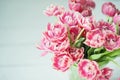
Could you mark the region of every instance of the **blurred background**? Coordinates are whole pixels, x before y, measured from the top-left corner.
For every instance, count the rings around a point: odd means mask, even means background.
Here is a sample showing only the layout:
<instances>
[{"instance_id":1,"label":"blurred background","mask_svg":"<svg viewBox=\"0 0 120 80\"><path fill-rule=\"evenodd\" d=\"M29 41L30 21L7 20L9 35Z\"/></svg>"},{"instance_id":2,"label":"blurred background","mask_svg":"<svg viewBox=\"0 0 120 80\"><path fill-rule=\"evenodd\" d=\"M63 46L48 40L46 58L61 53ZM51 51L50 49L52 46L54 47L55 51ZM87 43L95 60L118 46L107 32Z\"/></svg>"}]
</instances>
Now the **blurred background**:
<instances>
[{"instance_id":1,"label":"blurred background","mask_svg":"<svg viewBox=\"0 0 120 80\"><path fill-rule=\"evenodd\" d=\"M43 57L40 56L41 52L41 51L36 48L35 44L39 42L42 36L42 33L46 28L47 23L53 21L53 19L49 17L47 17L43 14L43 10L51 4L56 4L63 5L67 8L66 9L68 8L67 0L0 0L0 80L69 80L69 73L67 72L63 73L55 70L52 68L51 55L49 54ZM102 3L108 1L112 1L120 10L120 0L95 0L96 2L96 7L94 11L94 15L95 15L97 19L105 19L105 15L104 17L101 12L101 7ZM114 69L114 78L113 76L111 80L117 80L118 77L120 77L120 69L115 65L111 63L110 63L106 66L108 66ZM120 59L118 58L114 60L118 62L119 62Z\"/></svg>"}]
</instances>

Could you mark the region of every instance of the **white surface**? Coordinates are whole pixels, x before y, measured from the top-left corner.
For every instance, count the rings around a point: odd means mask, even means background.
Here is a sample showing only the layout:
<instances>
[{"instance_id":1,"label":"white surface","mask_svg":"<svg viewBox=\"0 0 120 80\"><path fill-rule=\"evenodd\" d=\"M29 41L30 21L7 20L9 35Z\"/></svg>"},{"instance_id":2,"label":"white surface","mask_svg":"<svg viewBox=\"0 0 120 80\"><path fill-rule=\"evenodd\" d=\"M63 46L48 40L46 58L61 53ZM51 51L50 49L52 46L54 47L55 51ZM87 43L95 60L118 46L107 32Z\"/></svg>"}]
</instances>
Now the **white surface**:
<instances>
[{"instance_id":1,"label":"white surface","mask_svg":"<svg viewBox=\"0 0 120 80\"><path fill-rule=\"evenodd\" d=\"M43 31L45 30L47 22L50 22L52 19L43 15L43 11L46 7L52 3L60 4L66 6L67 6L67 0L23 0L0 0L0 80L68 80L69 75L68 73L64 73L54 70L51 65L51 61L50 61L52 56L49 53L48 55L44 57L40 57L40 56L41 50L40 52L37 48L36 50L35 43L36 43L40 40L42 32ZM114 78L112 78L112 80L116 80L120 73L120 68L119 70L116 66L109 64L108 66L112 67L112 68L116 69L114 72ZM97 8L95 10L95 15L100 19L102 18L100 12L98 8ZM97 4L98 7L102 4L101 0L96 0ZM118 1L114 2L118 5L120 2L120 1ZM119 61L120 59L116 59ZM99 17L98 15L99 13Z\"/></svg>"}]
</instances>

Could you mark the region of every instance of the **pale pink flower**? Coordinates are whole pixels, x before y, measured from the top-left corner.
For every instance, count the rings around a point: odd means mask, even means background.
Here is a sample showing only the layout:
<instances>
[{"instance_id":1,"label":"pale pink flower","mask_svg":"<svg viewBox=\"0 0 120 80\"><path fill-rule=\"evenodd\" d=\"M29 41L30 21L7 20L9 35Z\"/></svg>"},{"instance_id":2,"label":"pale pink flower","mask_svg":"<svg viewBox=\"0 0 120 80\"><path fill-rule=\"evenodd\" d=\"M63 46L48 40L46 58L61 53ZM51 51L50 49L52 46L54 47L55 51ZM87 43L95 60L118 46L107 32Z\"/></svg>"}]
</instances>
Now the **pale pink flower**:
<instances>
[{"instance_id":1,"label":"pale pink flower","mask_svg":"<svg viewBox=\"0 0 120 80\"><path fill-rule=\"evenodd\" d=\"M120 14L118 15L117 13L113 18L113 22L118 25L120 25Z\"/></svg>"},{"instance_id":2,"label":"pale pink flower","mask_svg":"<svg viewBox=\"0 0 120 80\"><path fill-rule=\"evenodd\" d=\"M78 12L82 12L84 8L83 8L83 5L82 6L80 2L76 2L76 0L69 0L68 4L69 4L69 7L71 10L78 11ZM82 1L84 1L82 0ZM81 0L80 0L81 1Z\"/></svg>"},{"instance_id":3,"label":"pale pink flower","mask_svg":"<svg viewBox=\"0 0 120 80\"><path fill-rule=\"evenodd\" d=\"M97 29L87 32L86 37L86 39L84 43L89 46L95 48L97 48L103 46L103 45L105 42L105 35L98 29Z\"/></svg>"},{"instance_id":4,"label":"pale pink flower","mask_svg":"<svg viewBox=\"0 0 120 80\"><path fill-rule=\"evenodd\" d=\"M83 16L88 17L86 16L91 16L92 14L91 9L95 7L95 2L92 0L70 0L68 1L69 7L70 9L81 13L82 11ZM88 9L89 9L89 10L88 11ZM84 12L83 13L83 11L84 11Z\"/></svg>"},{"instance_id":5,"label":"pale pink flower","mask_svg":"<svg viewBox=\"0 0 120 80\"><path fill-rule=\"evenodd\" d=\"M68 38L63 41L64 42L58 43L52 42L45 38L44 37L41 41L41 43L37 45L37 48L44 51L45 52L40 55L45 55L49 52L56 53L57 52L64 51L70 46Z\"/></svg>"},{"instance_id":6,"label":"pale pink flower","mask_svg":"<svg viewBox=\"0 0 120 80\"><path fill-rule=\"evenodd\" d=\"M93 61L86 59L81 59L79 63L78 64L78 69L80 76L86 78L88 80L93 80L99 73L100 75L100 71L98 65L95 61Z\"/></svg>"},{"instance_id":7,"label":"pale pink flower","mask_svg":"<svg viewBox=\"0 0 120 80\"><path fill-rule=\"evenodd\" d=\"M47 16L56 16L60 15L64 12L64 8L63 7L51 4L44 12Z\"/></svg>"},{"instance_id":8,"label":"pale pink flower","mask_svg":"<svg viewBox=\"0 0 120 80\"><path fill-rule=\"evenodd\" d=\"M70 28L70 35L72 42L74 42L77 36L81 30L81 28L77 26L73 26L71 27Z\"/></svg>"},{"instance_id":9,"label":"pale pink flower","mask_svg":"<svg viewBox=\"0 0 120 80\"><path fill-rule=\"evenodd\" d=\"M77 13L76 12L66 11L68 12L64 12L59 18L62 23L67 25L70 26L75 26L77 23L76 17Z\"/></svg>"},{"instance_id":10,"label":"pale pink flower","mask_svg":"<svg viewBox=\"0 0 120 80\"><path fill-rule=\"evenodd\" d=\"M101 71L102 73L102 77L103 75L105 79L109 80L112 75L112 72L113 70L107 67L105 69L104 67Z\"/></svg>"},{"instance_id":11,"label":"pale pink flower","mask_svg":"<svg viewBox=\"0 0 120 80\"><path fill-rule=\"evenodd\" d=\"M53 43L52 47L53 46L51 49L51 51L53 51L55 53L61 51L65 51L70 45L69 39L67 37L67 39L60 43Z\"/></svg>"},{"instance_id":12,"label":"pale pink flower","mask_svg":"<svg viewBox=\"0 0 120 80\"><path fill-rule=\"evenodd\" d=\"M106 36L104 46L108 51L112 51L116 49L120 48L120 36L117 35L113 33L107 33Z\"/></svg>"},{"instance_id":13,"label":"pale pink flower","mask_svg":"<svg viewBox=\"0 0 120 80\"><path fill-rule=\"evenodd\" d=\"M113 70L107 67L103 68L100 72L101 72L101 74L96 76L93 80L110 80L111 76L112 76L112 72Z\"/></svg>"},{"instance_id":14,"label":"pale pink flower","mask_svg":"<svg viewBox=\"0 0 120 80\"><path fill-rule=\"evenodd\" d=\"M57 43L64 41L67 37L67 29L63 24L57 23L54 25L53 25L49 23L48 23L47 27L47 31L45 33L44 31L44 36L50 41L55 42L59 42Z\"/></svg>"},{"instance_id":15,"label":"pale pink flower","mask_svg":"<svg viewBox=\"0 0 120 80\"><path fill-rule=\"evenodd\" d=\"M63 72L70 68L70 67L73 63L73 61L70 56L69 56L67 52L59 52L57 56L56 54L53 59L53 67L57 70L63 71Z\"/></svg>"},{"instance_id":16,"label":"pale pink flower","mask_svg":"<svg viewBox=\"0 0 120 80\"><path fill-rule=\"evenodd\" d=\"M95 27L95 19L94 21L93 17L89 17L88 19L88 17L84 17L80 14L77 15L77 20L80 27L82 27L87 30L93 30Z\"/></svg>"},{"instance_id":17,"label":"pale pink flower","mask_svg":"<svg viewBox=\"0 0 120 80\"><path fill-rule=\"evenodd\" d=\"M103 21L99 21L97 24L97 28L98 28L104 33L111 32L115 33L116 32L115 25L113 24L111 24L107 22Z\"/></svg>"},{"instance_id":18,"label":"pale pink flower","mask_svg":"<svg viewBox=\"0 0 120 80\"><path fill-rule=\"evenodd\" d=\"M94 0L86 0L86 6L88 7L95 8L95 4Z\"/></svg>"},{"instance_id":19,"label":"pale pink flower","mask_svg":"<svg viewBox=\"0 0 120 80\"><path fill-rule=\"evenodd\" d=\"M116 13L117 9L116 11L116 8L114 4L110 2L107 2L103 4L102 7L102 13L111 17L113 17Z\"/></svg>"},{"instance_id":20,"label":"pale pink flower","mask_svg":"<svg viewBox=\"0 0 120 80\"><path fill-rule=\"evenodd\" d=\"M78 61L84 57L84 48L83 47L81 48L73 48L69 47L67 50L67 51L70 55L73 60L73 61L77 62Z\"/></svg>"},{"instance_id":21,"label":"pale pink flower","mask_svg":"<svg viewBox=\"0 0 120 80\"><path fill-rule=\"evenodd\" d=\"M45 51L40 55L42 56L46 55L48 52L53 52L51 51L53 47L53 43L52 43L48 40L49 39L43 38L40 43L39 45L38 43L36 47L39 49Z\"/></svg>"},{"instance_id":22,"label":"pale pink flower","mask_svg":"<svg viewBox=\"0 0 120 80\"><path fill-rule=\"evenodd\" d=\"M81 14L85 17L93 15L92 14L92 10L89 8L86 9L81 12Z\"/></svg>"}]
</instances>

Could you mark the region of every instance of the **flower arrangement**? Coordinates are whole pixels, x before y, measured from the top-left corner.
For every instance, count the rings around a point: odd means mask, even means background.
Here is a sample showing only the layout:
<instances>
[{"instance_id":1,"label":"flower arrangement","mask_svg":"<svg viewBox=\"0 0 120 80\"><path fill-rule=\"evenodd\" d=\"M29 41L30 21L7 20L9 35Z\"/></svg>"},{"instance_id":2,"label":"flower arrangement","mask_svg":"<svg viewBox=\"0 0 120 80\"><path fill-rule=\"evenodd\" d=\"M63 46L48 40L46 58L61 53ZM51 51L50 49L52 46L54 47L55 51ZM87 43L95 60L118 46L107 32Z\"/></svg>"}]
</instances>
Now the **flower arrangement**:
<instances>
[{"instance_id":1,"label":"flower arrangement","mask_svg":"<svg viewBox=\"0 0 120 80\"><path fill-rule=\"evenodd\" d=\"M120 65L114 61L115 58L120 56L120 10L116 8L116 6L111 2L105 2L102 6L102 13L107 16L108 20L103 20L97 21L95 20L93 14L92 16L92 11L95 7L95 3L94 0L68 0L69 10L65 10L65 8L61 6L55 5L51 5L45 10L45 14L50 17L51 16L57 17L57 21L53 24L49 23L47 25L47 30L43 33L43 37L40 44L36 47L45 52L41 54L44 55L48 53L52 53L54 54L53 61L53 65L54 69L65 72L67 70L72 68L72 72L73 71L76 70L78 74L79 78L83 78L86 80L109 80L112 75L113 70L109 67L105 67L105 65L111 61L119 67L120 67ZM80 79L76 79L72 78L71 80L78 80ZM74 66L75 69L73 69ZM74 72L73 75L75 74L76 75Z\"/></svg>"}]
</instances>

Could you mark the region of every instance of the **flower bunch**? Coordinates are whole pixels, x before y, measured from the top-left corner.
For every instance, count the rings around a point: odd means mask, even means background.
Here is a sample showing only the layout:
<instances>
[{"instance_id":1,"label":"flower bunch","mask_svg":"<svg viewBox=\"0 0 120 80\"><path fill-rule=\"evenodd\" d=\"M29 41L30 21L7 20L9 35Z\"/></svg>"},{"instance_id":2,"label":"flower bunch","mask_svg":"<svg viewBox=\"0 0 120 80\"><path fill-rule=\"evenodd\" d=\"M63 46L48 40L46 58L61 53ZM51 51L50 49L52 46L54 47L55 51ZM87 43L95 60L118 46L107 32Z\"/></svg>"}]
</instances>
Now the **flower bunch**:
<instances>
[{"instance_id":1,"label":"flower bunch","mask_svg":"<svg viewBox=\"0 0 120 80\"><path fill-rule=\"evenodd\" d=\"M105 22L105 20L96 21L93 15L92 16L92 11L95 7L95 2L92 0L68 0L69 10L65 10L65 8L61 6L55 5L51 5L45 10L45 14L50 17L51 16L57 17L57 19L55 23L54 24L50 23L47 24L47 29L43 34L43 38L40 43L37 47L45 52L41 55L44 55L48 53L52 53L54 54L53 61L53 65L54 69L58 70L63 71L63 72L67 70L72 66L78 67L77 68L79 76L84 78L88 80L109 80L112 74L113 70L108 67L104 67L104 65L108 63L110 61L115 62L112 60L120 55L120 10L116 8L116 6L111 2L107 2L102 5L102 13L108 17L108 18ZM116 63L118 66L120 65Z\"/></svg>"}]
</instances>

